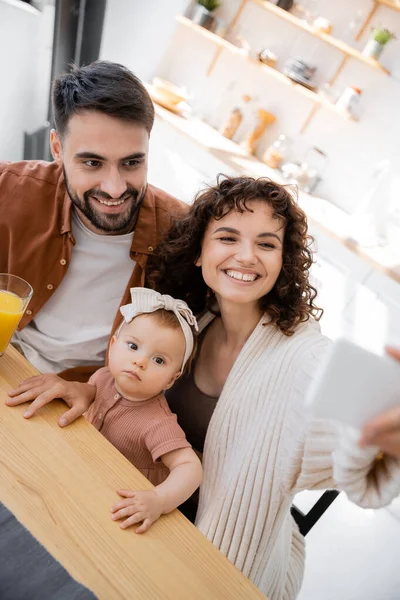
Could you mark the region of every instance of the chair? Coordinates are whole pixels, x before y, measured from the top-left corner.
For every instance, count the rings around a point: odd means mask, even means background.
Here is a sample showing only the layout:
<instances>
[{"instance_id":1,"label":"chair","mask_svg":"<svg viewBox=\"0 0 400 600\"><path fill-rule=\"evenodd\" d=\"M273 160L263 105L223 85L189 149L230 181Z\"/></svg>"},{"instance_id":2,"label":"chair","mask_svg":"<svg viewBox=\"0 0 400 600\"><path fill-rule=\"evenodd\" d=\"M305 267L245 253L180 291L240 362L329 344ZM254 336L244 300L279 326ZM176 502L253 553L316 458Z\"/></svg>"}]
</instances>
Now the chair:
<instances>
[{"instance_id":1,"label":"chair","mask_svg":"<svg viewBox=\"0 0 400 600\"><path fill-rule=\"evenodd\" d=\"M335 490L326 490L308 513L305 514L299 509L292 504L291 513L298 526L300 531L303 536L306 536L307 534L322 516L339 494L339 491Z\"/></svg>"}]
</instances>

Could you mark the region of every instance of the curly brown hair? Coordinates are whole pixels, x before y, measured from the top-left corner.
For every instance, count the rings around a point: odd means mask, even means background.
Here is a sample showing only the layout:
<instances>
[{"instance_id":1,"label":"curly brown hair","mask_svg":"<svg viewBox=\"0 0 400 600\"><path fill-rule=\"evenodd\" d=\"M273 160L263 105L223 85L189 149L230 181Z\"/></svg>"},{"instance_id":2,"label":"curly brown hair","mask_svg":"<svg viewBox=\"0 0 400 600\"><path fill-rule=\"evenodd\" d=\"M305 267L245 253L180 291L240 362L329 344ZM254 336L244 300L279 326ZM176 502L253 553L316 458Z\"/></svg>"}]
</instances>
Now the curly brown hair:
<instances>
[{"instance_id":1,"label":"curly brown hair","mask_svg":"<svg viewBox=\"0 0 400 600\"><path fill-rule=\"evenodd\" d=\"M299 323L306 321L312 316L318 321L324 312L313 303L318 292L309 282L309 270L313 262L311 247L313 239L307 232L307 217L297 204L297 199L290 187L280 185L267 178L254 178L245 176L233 177L218 175L216 186L210 186L198 194L185 217L174 224L148 264L146 284L162 293L166 293L186 301L195 314L199 314L214 304L214 296L204 281L200 268L196 267L195 263L201 253L202 242L206 228L211 219L220 219L233 210L241 212L252 211L248 203L255 200L264 201L272 208L274 217L281 219L285 227L282 269L272 290L260 299L260 308L269 315L271 321L286 335L291 336Z\"/></svg>"}]
</instances>

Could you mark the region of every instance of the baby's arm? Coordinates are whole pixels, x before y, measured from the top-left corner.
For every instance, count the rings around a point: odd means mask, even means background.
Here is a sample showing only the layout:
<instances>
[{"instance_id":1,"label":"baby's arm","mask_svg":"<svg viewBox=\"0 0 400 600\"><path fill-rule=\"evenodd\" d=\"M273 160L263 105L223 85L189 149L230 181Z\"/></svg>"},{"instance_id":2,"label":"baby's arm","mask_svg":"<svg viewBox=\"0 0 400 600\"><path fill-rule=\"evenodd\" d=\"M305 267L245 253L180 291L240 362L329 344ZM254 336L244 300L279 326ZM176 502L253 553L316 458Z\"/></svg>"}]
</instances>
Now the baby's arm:
<instances>
[{"instance_id":1,"label":"baby's arm","mask_svg":"<svg viewBox=\"0 0 400 600\"><path fill-rule=\"evenodd\" d=\"M190 448L183 448L168 453L161 457L162 462L167 466L170 471L168 478L154 489L163 499L163 514L169 513L188 499L200 485L202 481L203 473L201 463L195 452Z\"/></svg>"},{"instance_id":2,"label":"baby's arm","mask_svg":"<svg viewBox=\"0 0 400 600\"><path fill-rule=\"evenodd\" d=\"M162 462L169 468L170 473L167 479L161 484L149 491L140 491L118 490L118 493L125 498L111 509L113 520L125 519L120 526L124 529L139 522L143 523L136 529L136 533L143 533L163 514L168 514L188 499L201 484L203 472L199 458L191 448L181 448L167 453L161 457Z\"/></svg>"}]
</instances>

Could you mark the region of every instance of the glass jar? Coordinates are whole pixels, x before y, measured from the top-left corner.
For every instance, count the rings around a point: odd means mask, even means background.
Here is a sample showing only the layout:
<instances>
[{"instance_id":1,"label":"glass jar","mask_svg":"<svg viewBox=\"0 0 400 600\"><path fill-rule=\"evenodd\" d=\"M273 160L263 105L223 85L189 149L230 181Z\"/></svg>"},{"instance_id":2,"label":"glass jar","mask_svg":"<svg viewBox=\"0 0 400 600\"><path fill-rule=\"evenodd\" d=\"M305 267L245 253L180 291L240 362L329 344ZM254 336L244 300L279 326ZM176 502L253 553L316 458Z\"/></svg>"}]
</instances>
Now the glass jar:
<instances>
[{"instance_id":1,"label":"glass jar","mask_svg":"<svg viewBox=\"0 0 400 600\"><path fill-rule=\"evenodd\" d=\"M351 114L353 114L355 109L358 105L360 100L361 92L360 88L353 86L351 87L347 87L343 92L337 101L336 104L337 107L345 111L347 111Z\"/></svg>"},{"instance_id":2,"label":"glass jar","mask_svg":"<svg viewBox=\"0 0 400 600\"><path fill-rule=\"evenodd\" d=\"M252 102L252 97L247 95L243 95L240 103L236 106L234 106L227 118L220 129L220 133L225 137L232 140L243 120L246 116L246 112L248 111L247 105Z\"/></svg>"},{"instance_id":3,"label":"glass jar","mask_svg":"<svg viewBox=\"0 0 400 600\"><path fill-rule=\"evenodd\" d=\"M321 150L315 147L311 147L307 151L301 165L301 177L299 182L299 186L304 192L312 193L320 182L327 163L327 155Z\"/></svg>"},{"instance_id":4,"label":"glass jar","mask_svg":"<svg viewBox=\"0 0 400 600\"><path fill-rule=\"evenodd\" d=\"M290 140L284 134L280 134L270 147L268 147L263 156L263 161L271 168L275 169L279 168L286 159L287 155L290 145Z\"/></svg>"}]
</instances>

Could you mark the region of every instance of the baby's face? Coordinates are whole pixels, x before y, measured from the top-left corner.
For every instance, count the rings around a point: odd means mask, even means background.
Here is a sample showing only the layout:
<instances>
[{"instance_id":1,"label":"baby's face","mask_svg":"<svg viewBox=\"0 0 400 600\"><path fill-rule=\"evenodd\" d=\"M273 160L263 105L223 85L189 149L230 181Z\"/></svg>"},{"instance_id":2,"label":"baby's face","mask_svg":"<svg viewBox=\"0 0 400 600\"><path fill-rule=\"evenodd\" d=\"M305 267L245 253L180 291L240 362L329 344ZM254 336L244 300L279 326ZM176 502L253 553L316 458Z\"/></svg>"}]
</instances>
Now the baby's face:
<instances>
[{"instance_id":1,"label":"baby's face","mask_svg":"<svg viewBox=\"0 0 400 600\"><path fill-rule=\"evenodd\" d=\"M148 399L171 387L181 371L185 350L185 339L181 328L175 329L162 325L149 314L144 314L136 317L128 324L123 325L118 337L114 336L111 341L109 356L109 368L116 382L117 389L125 398L137 401Z\"/></svg>"}]
</instances>

